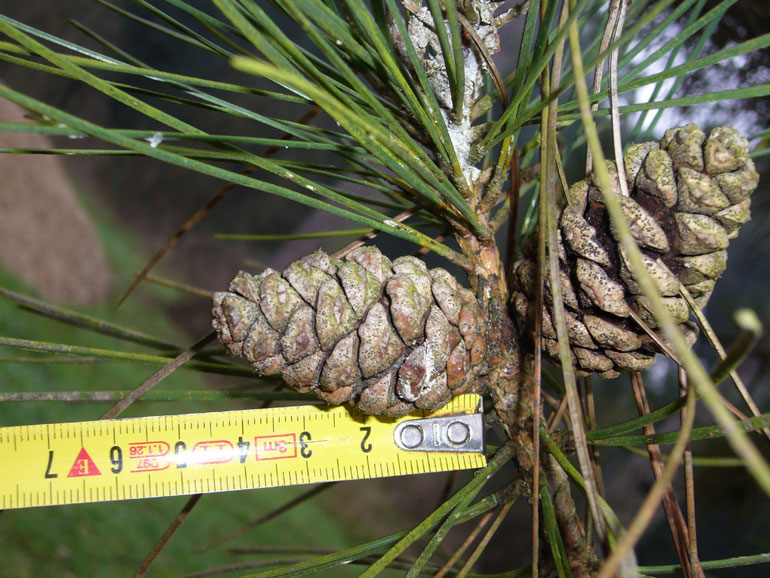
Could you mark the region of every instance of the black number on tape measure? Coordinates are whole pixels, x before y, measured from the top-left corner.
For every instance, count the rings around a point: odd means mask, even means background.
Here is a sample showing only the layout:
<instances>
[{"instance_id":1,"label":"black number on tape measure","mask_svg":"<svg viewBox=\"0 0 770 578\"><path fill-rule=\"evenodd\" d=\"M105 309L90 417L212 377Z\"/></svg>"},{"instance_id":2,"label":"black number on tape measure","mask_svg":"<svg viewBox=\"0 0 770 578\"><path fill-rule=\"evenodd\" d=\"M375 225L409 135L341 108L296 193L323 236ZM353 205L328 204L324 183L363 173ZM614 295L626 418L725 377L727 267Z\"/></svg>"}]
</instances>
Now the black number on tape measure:
<instances>
[{"instance_id":1,"label":"black number on tape measure","mask_svg":"<svg viewBox=\"0 0 770 578\"><path fill-rule=\"evenodd\" d=\"M309 449L307 442L311 440L311 436L308 431L304 431L299 434L299 439L301 447L300 453L303 458L310 458L312 454L312 450Z\"/></svg>"},{"instance_id":2,"label":"black number on tape measure","mask_svg":"<svg viewBox=\"0 0 770 578\"><path fill-rule=\"evenodd\" d=\"M111 471L115 474L121 473L123 466L123 460L122 449L117 445L110 448L110 460L113 465Z\"/></svg>"},{"instance_id":3,"label":"black number on tape measure","mask_svg":"<svg viewBox=\"0 0 770 578\"><path fill-rule=\"evenodd\" d=\"M53 450L49 450L48 462L45 474L45 478L48 479L57 478L59 474L52 473L51 470L53 459L54 454Z\"/></svg>"},{"instance_id":4,"label":"black number on tape measure","mask_svg":"<svg viewBox=\"0 0 770 578\"><path fill-rule=\"evenodd\" d=\"M250 442L244 441L242 436L239 436L238 444L239 452L240 463L245 463L247 457L248 457Z\"/></svg>"},{"instance_id":5,"label":"black number on tape measure","mask_svg":"<svg viewBox=\"0 0 770 578\"><path fill-rule=\"evenodd\" d=\"M365 426L360 428L361 431L364 432L364 436L362 440L360 445L361 449L364 453L369 453L372 449L372 443L366 443L371 433L371 426Z\"/></svg>"},{"instance_id":6,"label":"black number on tape measure","mask_svg":"<svg viewBox=\"0 0 770 578\"><path fill-rule=\"evenodd\" d=\"M187 448L186 444L182 441L178 441L175 445L174 451L177 456L181 453L185 452ZM186 462L177 459L177 468L186 468Z\"/></svg>"}]
</instances>

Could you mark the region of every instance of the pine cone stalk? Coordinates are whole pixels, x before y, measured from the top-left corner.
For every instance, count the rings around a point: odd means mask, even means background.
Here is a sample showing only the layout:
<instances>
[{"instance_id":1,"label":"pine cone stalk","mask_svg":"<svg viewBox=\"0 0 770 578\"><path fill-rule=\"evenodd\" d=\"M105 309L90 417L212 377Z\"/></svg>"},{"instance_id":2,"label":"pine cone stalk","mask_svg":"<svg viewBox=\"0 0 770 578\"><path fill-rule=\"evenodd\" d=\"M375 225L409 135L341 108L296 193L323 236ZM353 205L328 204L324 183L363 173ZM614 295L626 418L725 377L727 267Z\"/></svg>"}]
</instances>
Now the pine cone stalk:
<instances>
[{"instance_id":1,"label":"pine cone stalk","mask_svg":"<svg viewBox=\"0 0 770 578\"><path fill-rule=\"evenodd\" d=\"M433 409L447 402L452 394L513 380L518 365L509 360L515 347L504 273L492 229L485 232L451 216L458 243L474 267L469 276L472 292L463 288L444 270L429 271L418 259L403 257L392 263L372 247L352 253L339 262L320 252L292 264L281 274L270 270L257 277L242 273L230 284L230 291L215 295L214 323L221 340L233 355L243 355L263 375L280 374L289 385L300 391L312 391L331 404L351 402L368 414L402 415L416 408ZM402 33L406 33L428 78L445 125L453 158L446 158L442 150L433 151L437 161L482 223L487 224L491 208L479 210L490 178L475 167L473 145L482 133L473 124L472 109L482 93L490 62L484 57L499 51L498 29L508 20L510 12L496 15L501 3L487 0L470 0L461 7L468 26L474 27L473 42L463 43L464 89L459 97L451 83L430 10L421 3L408 3L406 28L399 28L394 18L390 27L391 39L406 68L414 70ZM408 127L418 134L426 130L418 124ZM415 120L405 114L403 122L408 125Z\"/></svg>"}]
</instances>

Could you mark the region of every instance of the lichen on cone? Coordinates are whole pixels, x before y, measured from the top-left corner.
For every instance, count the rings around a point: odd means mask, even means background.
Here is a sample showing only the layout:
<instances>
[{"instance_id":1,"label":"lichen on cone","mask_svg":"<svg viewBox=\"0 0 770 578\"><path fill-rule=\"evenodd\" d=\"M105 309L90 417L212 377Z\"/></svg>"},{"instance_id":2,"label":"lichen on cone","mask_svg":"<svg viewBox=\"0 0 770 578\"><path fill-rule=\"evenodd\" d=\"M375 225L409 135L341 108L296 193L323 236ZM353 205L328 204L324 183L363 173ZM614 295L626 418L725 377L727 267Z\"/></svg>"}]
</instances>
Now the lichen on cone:
<instances>
[{"instance_id":1,"label":"lichen on cone","mask_svg":"<svg viewBox=\"0 0 770 578\"><path fill-rule=\"evenodd\" d=\"M280 375L287 384L299 392L311 392L331 404L352 403L366 414L398 417L417 409L434 410L444 405L455 395L471 391L484 364L486 323L474 295L443 268L429 269L415 257L401 257L392 262L375 247L360 247L339 260L319 250L289 265L282 273L269 269L256 276L241 271L230 284L229 291L214 294L213 325L229 354L246 358L260 375Z\"/></svg>"},{"instance_id":2,"label":"lichen on cone","mask_svg":"<svg viewBox=\"0 0 770 578\"><path fill-rule=\"evenodd\" d=\"M631 145L624 156L625 175L619 176L614 162L607 165L615 185L609 193L618 196L632 235L642 251L644 263L671 314L691 341L695 341L695 328L688 323L689 313L687 302L680 295L680 284L685 286L699 306L704 307L726 265L728 243L749 218L750 196L758 184L758 175L748 154L748 141L730 127L716 127L707 136L694 124L668 130L660 143L649 142ZM630 317L633 310L652 329L658 328L649 304L636 281L606 209L603 196L593 177L574 184L567 193L567 205L558 216L560 275L572 361L581 375L596 373L605 378L616 377L621 370L641 371L651 366L658 348L653 339ZM534 248L530 245L514 266L512 302L520 318L530 324L534 317L534 292L537 268ZM545 353L552 361L559 362L557 335L551 318L554 310L547 278L542 323ZM622 195L619 178L626 178L629 196Z\"/></svg>"}]
</instances>

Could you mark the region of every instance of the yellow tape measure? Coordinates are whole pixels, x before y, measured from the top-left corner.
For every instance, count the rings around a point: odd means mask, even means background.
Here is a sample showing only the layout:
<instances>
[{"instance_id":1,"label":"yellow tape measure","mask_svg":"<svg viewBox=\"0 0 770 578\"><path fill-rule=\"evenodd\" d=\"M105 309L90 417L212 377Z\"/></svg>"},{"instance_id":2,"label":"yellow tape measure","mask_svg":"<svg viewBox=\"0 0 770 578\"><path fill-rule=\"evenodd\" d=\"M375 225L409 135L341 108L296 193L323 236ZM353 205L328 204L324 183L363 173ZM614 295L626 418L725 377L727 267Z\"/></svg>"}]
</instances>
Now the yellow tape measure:
<instances>
[{"instance_id":1,"label":"yellow tape measure","mask_svg":"<svg viewBox=\"0 0 770 578\"><path fill-rule=\"evenodd\" d=\"M0 428L0 509L18 508L194 494L480 468L485 464L480 396L464 394L437 412L390 419L368 417L344 407L328 408L307 406L11 427Z\"/></svg>"}]
</instances>

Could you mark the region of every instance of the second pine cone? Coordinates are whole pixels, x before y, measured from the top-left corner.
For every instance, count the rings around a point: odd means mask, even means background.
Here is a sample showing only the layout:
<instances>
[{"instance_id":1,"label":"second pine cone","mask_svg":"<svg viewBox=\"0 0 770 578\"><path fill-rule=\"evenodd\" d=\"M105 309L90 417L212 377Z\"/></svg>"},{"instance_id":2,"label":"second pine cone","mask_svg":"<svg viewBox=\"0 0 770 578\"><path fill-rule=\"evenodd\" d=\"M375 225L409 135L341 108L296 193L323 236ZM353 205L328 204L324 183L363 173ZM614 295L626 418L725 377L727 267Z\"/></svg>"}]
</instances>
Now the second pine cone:
<instances>
[{"instance_id":1,"label":"second pine cone","mask_svg":"<svg viewBox=\"0 0 770 578\"><path fill-rule=\"evenodd\" d=\"M619 176L614 163L607 163L615 182L612 194L618 196L634 237L642 251L645 264L671 314L693 341L696 335L687 322L689 315L687 303L679 294L683 283L701 307L705 305L726 265L728 243L749 218L750 196L758 184L758 175L748 154L748 141L731 128L717 127L707 136L693 124L667 131L660 143L652 142L632 145L624 156L625 174ZM595 372L606 378L616 377L621 370L641 371L652 365L657 348L653 341L629 315L632 309L653 329L657 327L646 298L641 294L608 216L603 196L593 178L574 184L567 193L567 205L559 215L561 282L573 363L582 376ZM520 317L530 321L534 318L535 254L532 246L515 265L513 303ZM550 288L546 282L543 332L545 352L552 361L559 362L558 345L552 319ZM622 196L618 178L626 179L630 195Z\"/></svg>"}]
</instances>

